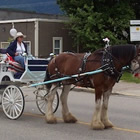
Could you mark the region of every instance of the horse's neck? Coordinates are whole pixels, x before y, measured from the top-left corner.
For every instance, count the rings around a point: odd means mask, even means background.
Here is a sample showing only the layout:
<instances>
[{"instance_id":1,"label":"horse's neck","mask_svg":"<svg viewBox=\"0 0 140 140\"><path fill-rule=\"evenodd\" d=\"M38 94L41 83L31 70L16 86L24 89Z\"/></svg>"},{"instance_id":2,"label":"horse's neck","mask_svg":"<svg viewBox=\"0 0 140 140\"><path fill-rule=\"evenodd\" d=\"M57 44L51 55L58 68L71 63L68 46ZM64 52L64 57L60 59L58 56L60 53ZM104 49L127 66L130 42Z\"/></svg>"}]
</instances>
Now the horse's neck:
<instances>
[{"instance_id":1,"label":"horse's neck","mask_svg":"<svg viewBox=\"0 0 140 140\"><path fill-rule=\"evenodd\" d=\"M131 61L129 63L128 60L120 59L116 59L118 60L114 60L114 64L116 69L120 71L124 66L128 66Z\"/></svg>"}]
</instances>

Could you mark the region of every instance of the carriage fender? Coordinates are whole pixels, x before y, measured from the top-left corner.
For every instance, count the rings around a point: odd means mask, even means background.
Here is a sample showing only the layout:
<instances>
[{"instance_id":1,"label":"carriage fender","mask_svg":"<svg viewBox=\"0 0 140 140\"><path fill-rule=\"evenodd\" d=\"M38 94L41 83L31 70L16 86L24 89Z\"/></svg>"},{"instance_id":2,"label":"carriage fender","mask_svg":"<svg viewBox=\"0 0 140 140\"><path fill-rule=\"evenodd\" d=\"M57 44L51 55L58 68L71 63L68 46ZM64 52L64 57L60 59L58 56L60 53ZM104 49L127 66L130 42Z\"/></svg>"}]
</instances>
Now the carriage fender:
<instances>
[{"instance_id":1,"label":"carriage fender","mask_svg":"<svg viewBox=\"0 0 140 140\"><path fill-rule=\"evenodd\" d=\"M13 75L11 73L7 74L2 73L0 77L0 82L1 82L5 79L6 80L7 78L7 81L13 81Z\"/></svg>"}]
</instances>

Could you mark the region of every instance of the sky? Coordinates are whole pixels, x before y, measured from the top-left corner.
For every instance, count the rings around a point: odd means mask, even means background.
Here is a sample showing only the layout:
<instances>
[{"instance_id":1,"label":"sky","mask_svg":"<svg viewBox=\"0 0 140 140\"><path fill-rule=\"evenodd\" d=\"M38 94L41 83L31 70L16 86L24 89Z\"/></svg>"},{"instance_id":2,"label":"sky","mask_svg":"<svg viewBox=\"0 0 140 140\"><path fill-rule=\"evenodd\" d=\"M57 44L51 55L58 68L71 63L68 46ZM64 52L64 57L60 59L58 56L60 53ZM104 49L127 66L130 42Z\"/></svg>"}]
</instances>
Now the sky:
<instances>
[{"instance_id":1,"label":"sky","mask_svg":"<svg viewBox=\"0 0 140 140\"><path fill-rule=\"evenodd\" d=\"M58 4L57 6L56 0L19 0L21 1L17 0L0 0L0 8L11 8L23 10L28 11L34 11L40 13L55 14L62 14L62 11L60 9Z\"/></svg>"}]
</instances>

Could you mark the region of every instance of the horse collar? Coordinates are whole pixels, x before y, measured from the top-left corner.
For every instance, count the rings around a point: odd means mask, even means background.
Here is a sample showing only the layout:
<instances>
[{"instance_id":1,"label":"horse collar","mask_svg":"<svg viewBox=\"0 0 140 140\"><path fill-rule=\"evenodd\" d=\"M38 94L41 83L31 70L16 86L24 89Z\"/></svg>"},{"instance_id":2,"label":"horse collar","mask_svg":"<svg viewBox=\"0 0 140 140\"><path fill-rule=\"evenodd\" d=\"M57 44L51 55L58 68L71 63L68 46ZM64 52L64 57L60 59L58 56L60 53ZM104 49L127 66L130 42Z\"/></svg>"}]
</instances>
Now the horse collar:
<instances>
[{"instance_id":1,"label":"horse collar","mask_svg":"<svg viewBox=\"0 0 140 140\"><path fill-rule=\"evenodd\" d=\"M102 66L103 66L107 65L108 67L108 69L103 73L107 74L107 75L112 77L116 79L117 83L122 75L122 72L120 72L117 70L116 70L113 59L115 57L113 56L112 55L108 50L109 49L105 49L105 51L103 53L102 62Z\"/></svg>"}]
</instances>

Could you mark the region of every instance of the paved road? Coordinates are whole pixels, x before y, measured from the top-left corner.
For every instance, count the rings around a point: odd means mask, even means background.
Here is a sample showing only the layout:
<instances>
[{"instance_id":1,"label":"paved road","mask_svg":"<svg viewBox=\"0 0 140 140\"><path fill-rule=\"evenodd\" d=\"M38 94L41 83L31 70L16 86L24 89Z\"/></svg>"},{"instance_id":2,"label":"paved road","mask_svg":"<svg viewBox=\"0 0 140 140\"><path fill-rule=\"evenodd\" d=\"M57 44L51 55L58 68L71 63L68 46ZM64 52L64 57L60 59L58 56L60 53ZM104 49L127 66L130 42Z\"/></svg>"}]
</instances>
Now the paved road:
<instances>
[{"instance_id":1,"label":"paved road","mask_svg":"<svg viewBox=\"0 0 140 140\"><path fill-rule=\"evenodd\" d=\"M100 131L91 130L89 125L92 117L94 105L94 95L89 93L71 91L69 98L69 104L71 112L78 118L79 122L76 124L66 124L62 122L61 115L61 105L55 115L59 118L58 124L54 125L46 124L44 118L40 113L37 108L35 102L30 102L34 97L30 90L25 89L24 93L30 92L29 96L26 99L26 104L24 114L22 117L15 121L7 119L2 111L0 111L0 127L1 125L0 134L0 140L57 140L94 140L126 140L124 139L130 140L134 139L135 140L139 140L140 138L140 97L115 95L111 96L110 101L109 110L109 114L110 120L114 123L115 127L111 129Z\"/></svg>"},{"instance_id":2,"label":"paved road","mask_svg":"<svg viewBox=\"0 0 140 140\"><path fill-rule=\"evenodd\" d=\"M117 93L131 96L135 96L140 97L140 84L133 83L129 83L122 81L118 82L120 83L116 83L113 89L113 93Z\"/></svg>"}]
</instances>

